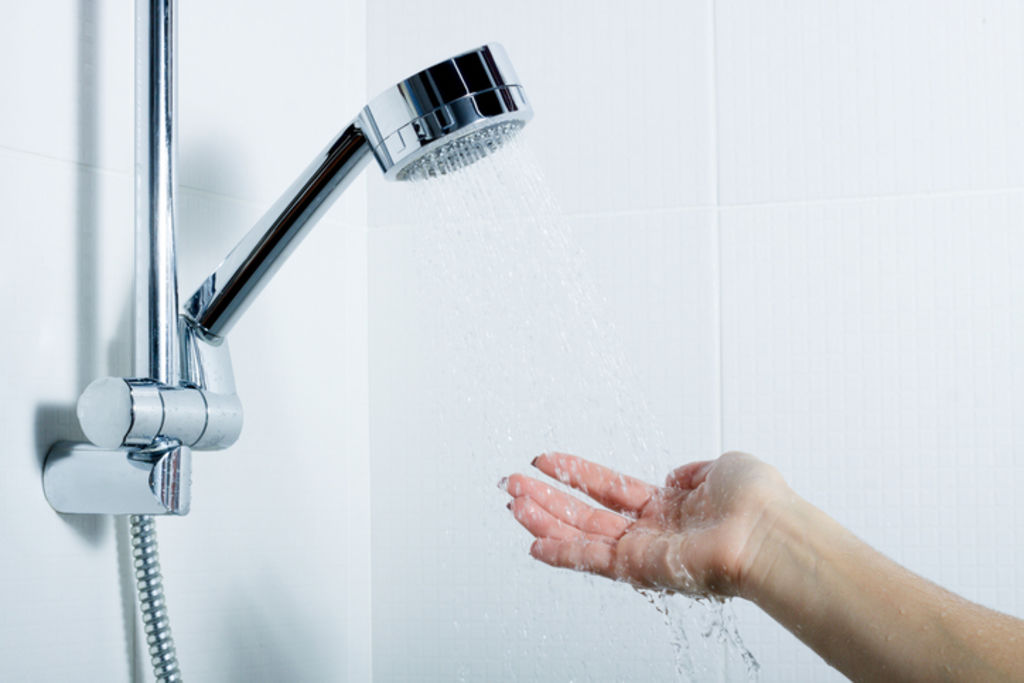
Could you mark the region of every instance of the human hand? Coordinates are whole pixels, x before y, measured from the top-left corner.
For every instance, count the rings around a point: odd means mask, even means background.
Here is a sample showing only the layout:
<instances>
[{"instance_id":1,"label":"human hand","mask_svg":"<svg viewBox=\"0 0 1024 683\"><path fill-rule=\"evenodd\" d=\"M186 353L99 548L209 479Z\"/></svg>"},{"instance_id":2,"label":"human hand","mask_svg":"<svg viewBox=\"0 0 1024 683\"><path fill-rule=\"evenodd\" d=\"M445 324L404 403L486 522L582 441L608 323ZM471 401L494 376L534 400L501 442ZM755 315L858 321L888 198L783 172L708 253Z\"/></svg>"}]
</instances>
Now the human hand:
<instances>
[{"instance_id":1,"label":"human hand","mask_svg":"<svg viewBox=\"0 0 1024 683\"><path fill-rule=\"evenodd\" d=\"M773 520L773 508L794 496L776 469L745 453L727 453L716 460L685 465L668 474L665 487L658 487L570 454L553 453L541 455L531 463L544 473L584 493L608 509L594 507L543 482L521 474L513 474L501 483L514 499L509 505L516 519L536 537L529 553L549 565L594 573L641 587L695 594L739 595L746 573L754 563L761 542Z\"/></svg>"}]
</instances>

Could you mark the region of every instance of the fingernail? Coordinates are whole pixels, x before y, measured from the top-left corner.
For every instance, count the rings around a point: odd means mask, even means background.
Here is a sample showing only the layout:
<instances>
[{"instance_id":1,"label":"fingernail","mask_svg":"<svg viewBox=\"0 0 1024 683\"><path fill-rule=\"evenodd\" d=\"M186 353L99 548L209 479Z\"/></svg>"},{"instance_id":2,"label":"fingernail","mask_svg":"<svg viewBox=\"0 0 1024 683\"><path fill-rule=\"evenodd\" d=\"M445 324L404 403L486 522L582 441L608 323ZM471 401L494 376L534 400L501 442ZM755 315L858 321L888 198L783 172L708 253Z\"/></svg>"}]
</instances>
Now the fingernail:
<instances>
[{"instance_id":1,"label":"fingernail","mask_svg":"<svg viewBox=\"0 0 1024 683\"><path fill-rule=\"evenodd\" d=\"M502 490L507 492L508 488L508 477L502 477L497 484L498 488Z\"/></svg>"},{"instance_id":2,"label":"fingernail","mask_svg":"<svg viewBox=\"0 0 1024 683\"><path fill-rule=\"evenodd\" d=\"M531 466L537 467L536 466L536 465L538 461L544 454L543 454L536 456L531 462Z\"/></svg>"},{"instance_id":3,"label":"fingernail","mask_svg":"<svg viewBox=\"0 0 1024 683\"><path fill-rule=\"evenodd\" d=\"M510 501L511 502L507 503L506 507L508 510L512 510L512 505L514 504Z\"/></svg>"}]
</instances>

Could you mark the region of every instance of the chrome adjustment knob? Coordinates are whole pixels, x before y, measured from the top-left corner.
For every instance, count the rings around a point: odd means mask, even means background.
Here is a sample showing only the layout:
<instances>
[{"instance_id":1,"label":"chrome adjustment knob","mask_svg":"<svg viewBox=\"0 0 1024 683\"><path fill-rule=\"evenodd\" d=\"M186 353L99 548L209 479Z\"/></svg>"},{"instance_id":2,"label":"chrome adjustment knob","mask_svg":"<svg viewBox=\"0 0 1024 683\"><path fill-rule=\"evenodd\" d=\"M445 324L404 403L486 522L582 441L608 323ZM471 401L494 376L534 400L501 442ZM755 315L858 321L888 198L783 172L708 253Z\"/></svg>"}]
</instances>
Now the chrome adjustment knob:
<instances>
[{"instance_id":1,"label":"chrome adjustment knob","mask_svg":"<svg viewBox=\"0 0 1024 683\"><path fill-rule=\"evenodd\" d=\"M215 393L206 389L167 386L147 379L130 379L108 377L95 380L85 389L78 401L77 414L84 433L91 442L100 448L145 447L159 439L172 439L195 450L213 450L227 448L238 439L242 426L242 407L236 394Z\"/></svg>"}]
</instances>

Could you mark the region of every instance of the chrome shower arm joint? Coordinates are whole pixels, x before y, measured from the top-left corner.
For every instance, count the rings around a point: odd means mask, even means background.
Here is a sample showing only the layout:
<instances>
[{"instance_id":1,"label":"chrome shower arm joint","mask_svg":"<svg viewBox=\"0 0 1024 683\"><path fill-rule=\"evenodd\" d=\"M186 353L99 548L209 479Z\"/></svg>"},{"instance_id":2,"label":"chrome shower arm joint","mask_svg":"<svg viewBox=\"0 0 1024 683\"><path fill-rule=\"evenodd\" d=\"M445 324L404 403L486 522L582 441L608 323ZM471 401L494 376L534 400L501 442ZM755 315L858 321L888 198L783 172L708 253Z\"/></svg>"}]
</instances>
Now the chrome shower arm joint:
<instances>
[{"instance_id":1,"label":"chrome shower arm joint","mask_svg":"<svg viewBox=\"0 0 1024 683\"><path fill-rule=\"evenodd\" d=\"M162 441L173 440L195 450L221 450L233 444L241 433L243 415L240 401L236 393L227 343L212 345L200 338L194 326L182 317L178 336L182 343L181 364L183 375L182 385L171 386L146 378L128 378L106 377L95 380L82 392L77 405L77 415L85 435L96 447L112 449L122 447L147 448Z\"/></svg>"},{"instance_id":2,"label":"chrome shower arm joint","mask_svg":"<svg viewBox=\"0 0 1024 683\"><path fill-rule=\"evenodd\" d=\"M198 388L166 386L147 379L131 379L107 377L95 380L85 390L78 401L77 414L84 433L91 442L101 448L135 447L146 448L162 440L172 439L195 450L221 450L236 442L242 427L241 404L236 394L221 394Z\"/></svg>"}]
</instances>

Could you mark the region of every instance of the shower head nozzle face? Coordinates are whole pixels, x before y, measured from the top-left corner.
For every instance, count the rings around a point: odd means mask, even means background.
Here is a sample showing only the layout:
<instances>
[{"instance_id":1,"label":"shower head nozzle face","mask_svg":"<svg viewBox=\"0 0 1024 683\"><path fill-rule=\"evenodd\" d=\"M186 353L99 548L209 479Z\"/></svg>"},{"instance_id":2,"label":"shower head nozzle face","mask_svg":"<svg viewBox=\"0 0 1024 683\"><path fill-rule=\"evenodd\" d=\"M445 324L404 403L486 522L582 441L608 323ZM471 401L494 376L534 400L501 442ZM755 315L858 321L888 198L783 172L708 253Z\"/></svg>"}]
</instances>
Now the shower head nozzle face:
<instances>
[{"instance_id":1,"label":"shower head nozzle face","mask_svg":"<svg viewBox=\"0 0 1024 683\"><path fill-rule=\"evenodd\" d=\"M412 180L445 174L471 164L497 149L528 122L533 113L506 54L500 45L489 44L439 63L408 78L375 98L361 112L358 122L387 179Z\"/></svg>"}]
</instances>

